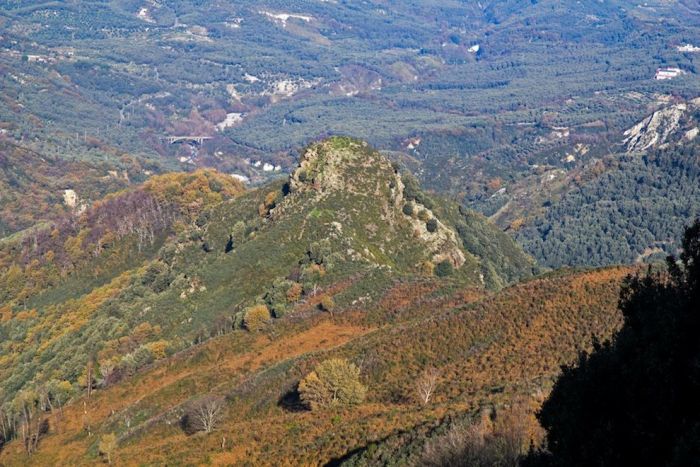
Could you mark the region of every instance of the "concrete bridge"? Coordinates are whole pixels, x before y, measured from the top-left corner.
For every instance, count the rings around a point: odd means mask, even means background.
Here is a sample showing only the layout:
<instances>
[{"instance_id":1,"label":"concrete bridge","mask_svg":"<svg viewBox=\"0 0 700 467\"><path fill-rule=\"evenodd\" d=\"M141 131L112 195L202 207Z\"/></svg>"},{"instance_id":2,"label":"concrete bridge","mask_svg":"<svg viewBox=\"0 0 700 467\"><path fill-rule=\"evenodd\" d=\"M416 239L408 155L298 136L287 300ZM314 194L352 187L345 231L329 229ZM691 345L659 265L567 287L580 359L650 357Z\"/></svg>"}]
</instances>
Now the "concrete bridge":
<instances>
[{"instance_id":1,"label":"concrete bridge","mask_svg":"<svg viewBox=\"0 0 700 467\"><path fill-rule=\"evenodd\" d=\"M193 142L200 145L206 140L213 139L209 136L171 136L164 139L170 144L174 144L180 142Z\"/></svg>"}]
</instances>

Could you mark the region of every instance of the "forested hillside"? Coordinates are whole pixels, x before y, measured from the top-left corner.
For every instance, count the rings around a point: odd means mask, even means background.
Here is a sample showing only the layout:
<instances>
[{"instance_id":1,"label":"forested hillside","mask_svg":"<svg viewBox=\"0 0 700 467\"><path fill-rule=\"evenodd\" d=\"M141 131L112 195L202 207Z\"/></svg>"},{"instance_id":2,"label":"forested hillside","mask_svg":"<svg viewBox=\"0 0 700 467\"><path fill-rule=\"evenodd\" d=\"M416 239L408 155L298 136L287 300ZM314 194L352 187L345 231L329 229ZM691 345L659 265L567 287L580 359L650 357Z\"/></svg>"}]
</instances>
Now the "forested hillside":
<instances>
[{"instance_id":1,"label":"forested hillside","mask_svg":"<svg viewBox=\"0 0 700 467\"><path fill-rule=\"evenodd\" d=\"M125 154L109 162L90 162L71 160L57 156L49 157L6 141L0 141L0 238L43 222L56 221L67 215L81 211L93 201L99 200L108 193L118 191L134 183L144 182L149 166L143 167L139 160Z\"/></svg>"},{"instance_id":2,"label":"forested hillside","mask_svg":"<svg viewBox=\"0 0 700 467\"><path fill-rule=\"evenodd\" d=\"M544 265L555 268L567 265L604 265L645 261L663 260L667 254L677 254L683 227L700 216L700 141L696 138L700 124L700 106L697 99L691 103L672 106L655 113L626 132L625 146L620 147L617 154L610 154L595 161L588 170L584 170L551 198L539 198L549 205L528 220L520 219L514 233L519 242Z\"/></svg>"},{"instance_id":3,"label":"forested hillside","mask_svg":"<svg viewBox=\"0 0 700 467\"><path fill-rule=\"evenodd\" d=\"M251 333L277 329L271 323L294 311L293 321L317 314L366 309L400 281L426 281L425 289L471 287L474 292L498 288L536 273L538 267L516 244L482 217L422 192L416 181L363 142L346 138L334 138L307 147L299 165L289 178L247 193L236 179L210 170L157 176L136 187L109 196L58 221L11 238L0 244L2 317L1 397L9 428L4 431L4 438L40 435L21 415L27 403L40 419L47 404L64 404L70 397L129 378L143 368L213 337L245 329Z\"/></svg>"},{"instance_id":4,"label":"forested hillside","mask_svg":"<svg viewBox=\"0 0 700 467\"><path fill-rule=\"evenodd\" d=\"M452 425L477 423L482 414L493 413L499 430L517 429L515 453L524 454L533 439L537 444L542 437L534 420L534 409L550 386L560 364L573 361L578 350L591 348L591 334L603 339L619 327L621 317L615 310L619 286L628 269L613 269L595 272L565 273L528 282L493 296L432 279L393 282L377 299L330 313L317 311L318 298L304 298L283 317L255 331L224 331L196 346L150 365L115 384L100 381L89 398L78 393L60 412L33 408L30 416L48 420L47 431L42 434L30 458L19 439L6 446L1 458L6 465L56 463L83 465L110 458L119 463L152 463L201 462L268 465L333 462L367 466L392 460L418 465L430 458L431 447ZM299 398L298 383L320 363L337 360L350 362L360 369L360 383L367 390L363 401L309 410ZM197 407L215 408L212 431L190 423ZM418 383L431 381L430 374L436 378L427 401Z\"/></svg>"}]
</instances>

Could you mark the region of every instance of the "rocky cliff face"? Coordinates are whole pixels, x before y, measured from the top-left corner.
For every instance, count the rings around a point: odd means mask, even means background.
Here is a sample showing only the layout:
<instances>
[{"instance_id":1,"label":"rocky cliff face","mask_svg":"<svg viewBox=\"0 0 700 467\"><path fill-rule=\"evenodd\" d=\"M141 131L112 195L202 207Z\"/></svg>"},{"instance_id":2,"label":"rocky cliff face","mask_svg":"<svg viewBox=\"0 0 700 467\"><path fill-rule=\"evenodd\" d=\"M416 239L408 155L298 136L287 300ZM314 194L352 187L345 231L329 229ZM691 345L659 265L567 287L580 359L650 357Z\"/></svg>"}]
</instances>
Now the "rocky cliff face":
<instances>
[{"instance_id":1,"label":"rocky cliff face","mask_svg":"<svg viewBox=\"0 0 700 467\"><path fill-rule=\"evenodd\" d=\"M625 138L624 143L629 153L642 152L654 148L660 147L671 142L694 139L700 131L697 115L700 110L700 97L685 103L681 103L660 109L652 114L624 133Z\"/></svg>"},{"instance_id":2,"label":"rocky cliff face","mask_svg":"<svg viewBox=\"0 0 700 467\"><path fill-rule=\"evenodd\" d=\"M289 182L290 194L273 214L275 216L302 203L316 205L315 212L319 212L319 207L332 201L333 220L330 224L336 232L341 232L350 244L356 243L362 238L369 240L383 253L393 252L400 255L413 249L421 253L415 255L416 267L425 260L437 264L447 259L456 269L462 267L467 260L458 236L452 227L443 222L427 207L416 200L406 200L403 181L397 169L380 153L369 148L367 143L347 138L332 138L308 147L300 161L299 167L291 174ZM407 240L412 244L411 248L401 247L400 243ZM359 249L360 252L371 252L372 248L367 246ZM376 255L369 254L368 259L377 260ZM406 205L410 205L410 210L403 211Z\"/></svg>"}]
</instances>

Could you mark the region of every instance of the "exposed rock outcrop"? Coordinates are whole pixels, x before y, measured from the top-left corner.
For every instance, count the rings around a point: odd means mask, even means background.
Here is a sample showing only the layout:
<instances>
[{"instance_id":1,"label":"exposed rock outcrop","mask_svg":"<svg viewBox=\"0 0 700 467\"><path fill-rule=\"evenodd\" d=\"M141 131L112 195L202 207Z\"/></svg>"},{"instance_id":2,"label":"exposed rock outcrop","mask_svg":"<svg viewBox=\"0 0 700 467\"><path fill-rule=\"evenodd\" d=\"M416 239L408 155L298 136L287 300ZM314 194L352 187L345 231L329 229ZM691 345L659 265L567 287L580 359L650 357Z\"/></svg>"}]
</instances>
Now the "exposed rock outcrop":
<instances>
[{"instance_id":1,"label":"exposed rock outcrop","mask_svg":"<svg viewBox=\"0 0 700 467\"><path fill-rule=\"evenodd\" d=\"M688 109L688 104L682 103L658 110L648 117L633 127L624 132L625 142L628 152L641 152L653 147L657 147L667 142L671 136L680 129L680 123L683 116Z\"/></svg>"},{"instance_id":2,"label":"exposed rock outcrop","mask_svg":"<svg viewBox=\"0 0 700 467\"><path fill-rule=\"evenodd\" d=\"M642 152L669 144L686 142L694 140L700 131L700 123L697 117L700 106L700 97L685 102L665 107L655 112L624 133L625 138L624 143L629 153Z\"/></svg>"},{"instance_id":3,"label":"exposed rock outcrop","mask_svg":"<svg viewBox=\"0 0 700 467\"><path fill-rule=\"evenodd\" d=\"M349 214L356 208L368 213L378 206L379 218L361 224L363 231L368 224L374 226L365 233L377 243L380 251L391 251L389 244L396 242L391 238L376 238L374 232L377 220L383 223L392 236L401 236L401 231L410 232L414 242L419 242L424 253L423 260L428 260L436 264L447 259L458 269L465 263L466 257L460 246L461 242L455 231L439 219L432 211L415 200L406 200L401 175L388 159L370 147L367 143L349 138L336 137L309 146L301 157L299 166L290 176L289 185L292 196L304 193L318 200L333 196L342 196L348 204L336 202L337 217L345 219L344 224L351 224L358 214ZM415 212L423 211L423 220L414 215L406 215L401 210L406 203L413 204ZM426 219L433 219L437 227L428 229ZM344 228L339 230L348 235L354 230ZM282 205L281 210L287 209Z\"/></svg>"}]
</instances>

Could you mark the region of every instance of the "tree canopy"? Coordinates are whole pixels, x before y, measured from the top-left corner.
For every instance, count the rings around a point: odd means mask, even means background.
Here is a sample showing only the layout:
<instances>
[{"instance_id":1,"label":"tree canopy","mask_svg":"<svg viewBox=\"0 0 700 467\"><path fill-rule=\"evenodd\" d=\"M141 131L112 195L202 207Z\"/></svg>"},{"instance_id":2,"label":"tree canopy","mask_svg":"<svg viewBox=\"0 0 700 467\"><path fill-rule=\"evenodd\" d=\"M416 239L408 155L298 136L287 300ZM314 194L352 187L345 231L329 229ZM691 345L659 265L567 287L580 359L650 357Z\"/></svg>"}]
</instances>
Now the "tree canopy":
<instances>
[{"instance_id":1,"label":"tree canopy","mask_svg":"<svg viewBox=\"0 0 700 467\"><path fill-rule=\"evenodd\" d=\"M360 371L357 366L343 359L330 359L321 363L299 383L299 391L301 399L307 406L313 410L324 407L329 407L345 405L352 405L360 403L364 400L366 393L366 388L360 381Z\"/></svg>"}]
</instances>

